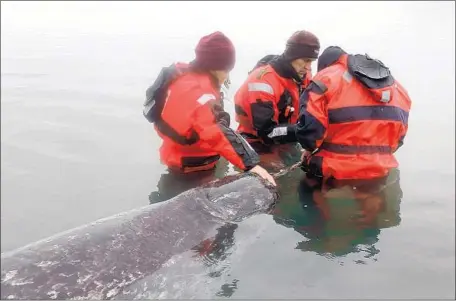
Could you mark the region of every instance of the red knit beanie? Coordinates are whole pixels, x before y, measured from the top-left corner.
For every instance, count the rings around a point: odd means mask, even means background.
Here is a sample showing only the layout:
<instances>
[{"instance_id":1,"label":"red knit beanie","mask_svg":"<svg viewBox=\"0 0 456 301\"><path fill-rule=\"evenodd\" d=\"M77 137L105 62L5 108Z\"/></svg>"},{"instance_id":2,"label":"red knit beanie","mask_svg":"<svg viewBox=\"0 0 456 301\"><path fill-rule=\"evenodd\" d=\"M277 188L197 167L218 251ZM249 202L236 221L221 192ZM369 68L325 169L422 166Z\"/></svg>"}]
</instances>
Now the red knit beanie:
<instances>
[{"instance_id":1,"label":"red knit beanie","mask_svg":"<svg viewBox=\"0 0 456 301\"><path fill-rule=\"evenodd\" d=\"M286 48L284 52L285 58L290 61L301 58L318 58L320 47L319 39L312 33L304 30L294 33L287 41Z\"/></svg>"},{"instance_id":2,"label":"red knit beanie","mask_svg":"<svg viewBox=\"0 0 456 301\"><path fill-rule=\"evenodd\" d=\"M201 38L195 50L196 57L195 64L199 67L206 70L223 70L230 71L234 68L235 62L235 49L233 43L221 32L218 31Z\"/></svg>"}]
</instances>

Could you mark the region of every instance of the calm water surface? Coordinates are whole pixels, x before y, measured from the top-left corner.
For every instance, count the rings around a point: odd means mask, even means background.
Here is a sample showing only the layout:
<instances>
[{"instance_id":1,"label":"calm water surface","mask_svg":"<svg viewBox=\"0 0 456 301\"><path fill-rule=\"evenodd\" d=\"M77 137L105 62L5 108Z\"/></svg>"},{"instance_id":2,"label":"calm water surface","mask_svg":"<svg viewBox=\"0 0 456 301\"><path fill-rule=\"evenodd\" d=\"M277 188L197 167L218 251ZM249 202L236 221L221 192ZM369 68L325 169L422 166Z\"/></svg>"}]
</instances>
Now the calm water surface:
<instances>
[{"instance_id":1,"label":"calm water surface","mask_svg":"<svg viewBox=\"0 0 456 301\"><path fill-rule=\"evenodd\" d=\"M239 224L222 227L209 248L201 257L190 252L175 260L180 264L157 273L157 287L146 297L245 298L304 298L409 297L454 298L455 262L454 81L454 4L441 8L430 5L429 9L423 4L406 17L391 19L390 26L367 35L362 39L348 38L343 45L361 52L370 51L379 56L408 90L413 100L408 136L402 149L398 152L400 180L396 180L369 204L379 204L381 213L370 216L371 222L358 222L360 209L375 211L366 207L366 198L340 188L324 196L320 207L310 204L311 194L299 184L303 172L296 170L279 179L281 199L273 214L255 216ZM151 194L167 183L166 169L158 160L159 139L141 114L144 93L159 69L170 58L178 57L180 48L191 47L195 41L169 38L162 41L161 49L147 35L20 33L4 32L2 27L1 82L1 248L3 252L108 215L146 205ZM232 77L231 96L262 52L241 50L241 57ZM226 164L219 167L218 177L235 171ZM232 102L226 104L229 113L233 113Z\"/></svg>"}]
</instances>

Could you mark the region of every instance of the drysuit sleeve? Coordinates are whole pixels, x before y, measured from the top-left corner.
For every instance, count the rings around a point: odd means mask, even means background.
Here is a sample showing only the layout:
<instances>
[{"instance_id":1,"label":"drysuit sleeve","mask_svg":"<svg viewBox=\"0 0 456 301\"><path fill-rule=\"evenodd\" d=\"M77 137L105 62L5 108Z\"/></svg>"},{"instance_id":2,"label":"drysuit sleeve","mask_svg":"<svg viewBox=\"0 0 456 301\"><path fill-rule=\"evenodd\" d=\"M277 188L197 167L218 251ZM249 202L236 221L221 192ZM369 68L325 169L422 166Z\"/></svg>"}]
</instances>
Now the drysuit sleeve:
<instances>
[{"instance_id":1,"label":"drysuit sleeve","mask_svg":"<svg viewBox=\"0 0 456 301\"><path fill-rule=\"evenodd\" d=\"M397 143L398 143L395 150L393 151L395 152L404 144L404 140L407 134L408 130L408 123L409 115L412 104L412 102L409 95L405 89L400 84L396 83L399 87L399 91L401 92L402 96L403 104L403 108L405 111L403 116L402 117L402 124L400 130L398 134L399 137Z\"/></svg>"},{"instance_id":2,"label":"drysuit sleeve","mask_svg":"<svg viewBox=\"0 0 456 301\"><path fill-rule=\"evenodd\" d=\"M401 128L400 136L398 142L398 144L395 150L393 151L395 152L404 144L404 140L406 136L408 128L408 124L404 124Z\"/></svg>"},{"instance_id":3,"label":"drysuit sleeve","mask_svg":"<svg viewBox=\"0 0 456 301\"><path fill-rule=\"evenodd\" d=\"M328 125L327 100L325 94L327 90L326 85L321 81L317 80L313 80L305 90L300 98L300 108L298 121L296 125L296 133L297 139L301 146L308 151L312 152L321 146L322 143L325 138Z\"/></svg>"},{"instance_id":4,"label":"drysuit sleeve","mask_svg":"<svg viewBox=\"0 0 456 301\"><path fill-rule=\"evenodd\" d=\"M217 152L231 163L242 170L247 171L257 165L260 161L258 155L248 143L247 141L229 127L230 123L230 115L222 109L222 107L215 101L209 101L203 105L199 106L194 113L193 127L199 136L202 148L213 150Z\"/></svg>"},{"instance_id":5,"label":"drysuit sleeve","mask_svg":"<svg viewBox=\"0 0 456 301\"><path fill-rule=\"evenodd\" d=\"M278 118L279 114L278 105L281 96L278 92L279 88L279 83L274 84L274 82L272 81L261 80L263 81L248 83L249 98L250 102L253 128L257 131L260 138L267 144L271 144L275 143L280 144L296 142L295 127L296 126L288 124L278 125Z\"/></svg>"}]
</instances>

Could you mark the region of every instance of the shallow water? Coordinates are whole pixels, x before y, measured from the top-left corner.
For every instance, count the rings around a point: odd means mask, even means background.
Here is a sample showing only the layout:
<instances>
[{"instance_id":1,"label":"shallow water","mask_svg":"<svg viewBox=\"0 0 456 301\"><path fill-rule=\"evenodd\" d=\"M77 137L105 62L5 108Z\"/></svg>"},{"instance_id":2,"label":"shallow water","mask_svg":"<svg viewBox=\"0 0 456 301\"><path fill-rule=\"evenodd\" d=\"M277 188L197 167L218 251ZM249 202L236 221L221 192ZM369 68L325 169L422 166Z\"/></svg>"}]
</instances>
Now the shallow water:
<instances>
[{"instance_id":1,"label":"shallow water","mask_svg":"<svg viewBox=\"0 0 456 301\"><path fill-rule=\"evenodd\" d=\"M315 27L321 34L325 46L339 42L350 51L369 52L380 57L409 91L413 101L409 124L409 133L397 157L400 163L400 183L391 189L392 202L376 219L374 226L364 227L350 222L360 207L343 190L329 201L330 216L325 219L315 207L304 205L298 191L302 172L297 170L279 179L281 200L272 215L261 215L224 229L222 238L202 258L189 252L174 260L181 264L170 266L155 276L161 279L149 297L291 298L422 297L454 297L455 236L454 107L454 4L416 3L412 6L402 3L384 10L393 12L386 27L368 23L358 38L353 32L342 40L340 28L332 37L324 27ZM94 30L65 32L64 28L14 30L4 26L4 6L2 2L1 107L1 247L2 252L109 215L145 205L162 185L171 186L165 168L158 160L159 139L140 113L145 91L162 64L178 58L191 59L192 48L201 30L188 36L157 34L161 40L149 39L148 33L108 33ZM238 35L238 64L232 75L231 96L263 51L281 51L261 40L255 45L250 37ZM226 164L219 167L218 176L235 172ZM302 23L280 34L286 37ZM233 114L232 102L227 101L227 110Z\"/></svg>"}]
</instances>

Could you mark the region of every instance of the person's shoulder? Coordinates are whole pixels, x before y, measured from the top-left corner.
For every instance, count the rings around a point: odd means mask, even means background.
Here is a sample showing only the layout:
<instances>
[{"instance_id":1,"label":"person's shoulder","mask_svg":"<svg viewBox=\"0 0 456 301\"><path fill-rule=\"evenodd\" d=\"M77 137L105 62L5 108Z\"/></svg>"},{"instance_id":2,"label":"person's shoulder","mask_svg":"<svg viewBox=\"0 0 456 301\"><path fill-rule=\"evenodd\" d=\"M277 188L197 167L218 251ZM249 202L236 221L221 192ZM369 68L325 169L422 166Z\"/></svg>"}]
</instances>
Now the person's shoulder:
<instances>
[{"instance_id":1,"label":"person's shoulder","mask_svg":"<svg viewBox=\"0 0 456 301\"><path fill-rule=\"evenodd\" d=\"M269 64L264 66L260 67L253 73L249 76L248 83L261 83L266 87L270 87L268 92L271 94L280 93L280 90L283 90L283 86L282 81L280 77Z\"/></svg>"},{"instance_id":2,"label":"person's shoulder","mask_svg":"<svg viewBox=\"0 0 456 301\"><path fill-rule=\"evenodd\" d=\"M185 94L190 93L208 92L212 90L211 87L211 83L210 79L208 75L193 72L189 72L184 74L177 79L176 80L171 88L175 92L180 94L183 93Z\"/></svg>"},{"instance_id":3,"label":"person's shoulder","mask_svg":"<svg viewBox=\"0 0 456 301\"><path fill-rule=\"evenodd\" d=\"M334 86L337 86L340 82L346 70L344 70L343 66L338 65L334 65L326 68L316 73L314 77L311 79L311 83L315 83L318 85L320 89L325 90L325 88L321 86L323 85L328 89L334 88Z\"/></svg>"}]
</instances>

